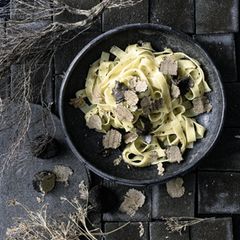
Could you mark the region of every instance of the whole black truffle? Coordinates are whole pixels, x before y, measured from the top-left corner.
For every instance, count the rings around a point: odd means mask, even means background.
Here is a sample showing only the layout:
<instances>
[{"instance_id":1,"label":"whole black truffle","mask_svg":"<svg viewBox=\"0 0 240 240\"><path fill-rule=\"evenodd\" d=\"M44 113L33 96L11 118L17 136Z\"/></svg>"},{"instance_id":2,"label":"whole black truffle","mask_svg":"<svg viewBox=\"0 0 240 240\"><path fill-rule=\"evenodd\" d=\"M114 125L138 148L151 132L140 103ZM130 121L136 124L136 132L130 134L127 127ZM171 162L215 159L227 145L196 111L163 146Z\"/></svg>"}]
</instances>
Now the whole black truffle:
<instances>
[{"instance_id":1,"label":"whole black truffle","mask_svg":"<svg viewBox=\"0 0 240 240\"><path fill-rule=\"evenodd\" d=\"M37 173L36 173L33 178L32 183L35 190L37 191L45 194L53 190L55 186L56 182L56 176L53 172L49 171L42 171Z\"/></svg>"},{"instance_id":2,"label":"whole black truffle","mask_svg":"<svg viewBox=\"0 0 240 240\"><path fill-rule=\"evenodd\" d=\"M119 207L119 200L117 196L111 189L99 185L95 185L89 192L89 202L94 208L97 211L105 213L108 212L112 212L116 211Z\"/></svg>"},{"instance_id":3,"label":"whole black truffle","mask_svg":"<svg viewBox=\"0 0 240 240\"><path fill-rule=\"evenodd\" d=\"M31 142L31 147L32 153L35 157L43 159L49 159L54 157L57 156L60 150L59 142L55 139L50 136L41 135L37 137Z\"/></svg>"}]
</instances>

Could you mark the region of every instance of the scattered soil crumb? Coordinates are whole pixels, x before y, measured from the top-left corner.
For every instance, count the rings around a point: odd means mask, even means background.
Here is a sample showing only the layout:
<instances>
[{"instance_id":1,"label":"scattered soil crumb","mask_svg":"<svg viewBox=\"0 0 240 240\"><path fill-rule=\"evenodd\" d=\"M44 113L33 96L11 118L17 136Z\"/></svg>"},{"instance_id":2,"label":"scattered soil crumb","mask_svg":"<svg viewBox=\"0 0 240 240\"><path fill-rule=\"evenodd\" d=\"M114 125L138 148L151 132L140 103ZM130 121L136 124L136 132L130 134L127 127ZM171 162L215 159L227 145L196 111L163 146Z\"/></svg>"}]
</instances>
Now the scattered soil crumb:
<instances>
[{"instance_id":1,"label":"scattered soil crumb","mask_svg":"<svg viewBox=\"0 0 240 240\"><path fill-rule=\"evenodd\" d=\"M176 178L172 180L170 180L170 181L166 183L167 191L170 196L170 197L175 198L179 198L183 196L185 192L185 187L183 185L184 182L182 178Z\"/></svg>"},{"instance_id":2,"label":"scattered soil crumb","mask_svg":"<svg viewBox=\"0 0 240 240\"><path fill-rule=\"evenodd\" d=\"M110 130L109 130L103 138L103 141L102 142L105 149L110 149L108 148L117 149L120 145L122 140L122 136L120 132L116 130L112 129Z\"/></svg>"},{"instance_id":3,"label":"scattered soil crumb","mask_svg":"<svg viewBox=\"0 0 240 240\"><path fill-rule=\"evenodd\" d=\"M121 163L122 159L122 155L119 155L118 158L114 159L113 162L114 166L117 166Z\"/></svg>"},{"instance_id":4,"label":"scattered soil crumb","mask_svg":"<svg viewBox=\"0 0 240 240\"><path fill-rule=\"evenodd\" d=\"M124 200L120 206L119 210L124 213L125 213L131 217L132 217L136 214L137 210L143 206L145 202L145 196L142 192L137 190L133 188L131 190L130 188L126 194L125 193Z\"/></svg>"},{"instance_id":5,"label":"scattered soil crumb","mask_svg":"<svg viewBox=\"0 0 240 240\"><path fill-rule=\"evenodd\" d=\"M158 175L163 176L165 170L163 166L162 162L159 162L157 165Z\"/></svg>"},{"instance_id":6,"label":"scattered soil crumb","mask_svg":"<svg viewBox=\"0 0 240 240\"><path fill-rule=\"evenodd\" d=\"M142 237L144 234L144 230L143 223L141 222L139 222L139 237Z\"/></svg>"},{"instance_id":7,"label":"scattered soil crumb","mask_svg":"<svg viewBox=\"0 0 240 240\"><path fill-rule=\"evenodd\" d=\"M61 182L65 183L65 186L68 186L69 185L68 181L70 176L73 174L73 170L69 167L61 165L56 165L53 170L53 171L55 174L57 178L56 179L57 182Z\"/></svg>"},{"instance_id":8,"label":"scattered soil crumb","mask_svg":"<svg viewBox=\"0 0 240 240\"><path fill-rule=\"evenodd\" d=\"M79 185L79 189L80 199L84 200L88 200L88 194L89 196L88 192L88 188L85 183L84 181L81 181Z\"/></svg>"}]
</instances>

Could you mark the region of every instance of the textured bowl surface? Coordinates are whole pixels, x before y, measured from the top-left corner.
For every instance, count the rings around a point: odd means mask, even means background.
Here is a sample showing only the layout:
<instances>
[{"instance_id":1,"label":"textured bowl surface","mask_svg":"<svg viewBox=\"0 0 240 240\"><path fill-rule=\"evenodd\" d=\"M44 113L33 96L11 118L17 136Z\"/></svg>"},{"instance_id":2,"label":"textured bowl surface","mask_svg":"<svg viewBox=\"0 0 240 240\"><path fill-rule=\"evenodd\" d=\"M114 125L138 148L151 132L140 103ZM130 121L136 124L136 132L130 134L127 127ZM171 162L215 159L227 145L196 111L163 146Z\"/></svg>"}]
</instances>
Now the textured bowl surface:
<instances>
[{"instance_id":1,"label":"textured bowl surface","mask_svg":"<svg viewBox=\"0 0 240 240\"><path fill-rule=\"evenodd\" d=\"M154 24L133 24L120 27L107 32L94 39L82 49L73 61L68 70L61 89L59 105L60 115L64 131L71 149L79 159L85 162L87 167L102 177L126 184L131 185L144 185L167 181L171 178L184 173L188 171L202 159L213 146L217 139L223 124L224 113L225 105L223 89L218 71L209 57L202 48L197 45L190 37L180 32L175 31L168 27ZM121 153L118 149L109 156L104 157L102 153L102 134L98 133L93 130L89 130L86 126L83 113L79 110L74 108L69 105L69 100L74 97L77 90L84 88L85 82L89 67L94 61L98 59L103 51L108 51L114 45L124 49L127 45L135 43L140 40L150 42L156 51L160 51L167 47L171 48L174 51L181 51L196 59L200 62L205 74L207 81L212 89L212 91L209 95L210 102L213 106L211 113L199 116L197 120L207 128L207 132L204 138L195 143L193 149L186 151L183 156L185 160L178 164L171 164L165 165L166 169L164 176L159 176L157 170L156 166L152 166L143 168L127 168L126 164L122 163L117 166L113 166L113 161Z\"/></svg>"}]
</instances>

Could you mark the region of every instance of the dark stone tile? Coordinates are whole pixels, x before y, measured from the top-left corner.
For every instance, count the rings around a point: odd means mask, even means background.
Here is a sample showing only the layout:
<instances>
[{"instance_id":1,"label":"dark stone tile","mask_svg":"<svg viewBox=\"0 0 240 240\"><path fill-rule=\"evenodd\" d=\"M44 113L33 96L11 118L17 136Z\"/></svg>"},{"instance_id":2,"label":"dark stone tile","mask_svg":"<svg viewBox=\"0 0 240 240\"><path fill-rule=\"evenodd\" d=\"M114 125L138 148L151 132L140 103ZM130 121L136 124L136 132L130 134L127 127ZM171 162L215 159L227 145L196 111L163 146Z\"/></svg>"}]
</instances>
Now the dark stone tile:
<instances>
[{"instance_id":1,"label":"dark stone tile","mask_svg":"<svg viewBox=\"0 0 240 240\"><path fill-rule=\"evenodd\" d=\"M132 6L125 8L120 9L118 8L107 9L103 14L102 27L103 31L106 31L116 27L119 26L132 23L139 23L139 22L143 23L148 22L148 0L143 0L143 1L134 6Z\"/></svg>"},{"instance_id":2,"label":"dark stone tile","mask_svg":"<svg viewBox=\"0 0 240 240\"><path fill-rule=\"evenodd\" d=\"M140 222L131 222L124 227L117 231L108 235L108 233L104 239L107 240L147 240L149 239L148 228L148 223L144 222L142 222L144 232L142 236L140 236ZM119 228L125 224L126 224L126 222L122 222L112 223L107 222L106 224L105 222L105 233L116 230L118 228Z\"/></svg>"},{"instance_id":3,"label":"dark stone tile","mask_svg":"<svg viewBox=\"0 0 240 240\"><path fill-rule=\"evenodd\" d=\"M48 65L44 64L46 65L40 65L39 64L38 69L35 73L31 73L30 78L31 78L30 83L31 87L30 100L33 103L37 103L37 104L41 103L41 101L40 92L42 87L42 95L44 103L49 104L53 102L52 78L52 69L49 70ZM24 69L24 64L18 64L16 65L12 65L11 68L11 97L17 97L19 93L18 93L20 90L20 95L23 90L23 83L19 82L21 81L23 76L27 74Z\"/></svg>"},{"instance_id":4,"label":"dark stone tile","mask_svg":"<svg viewBox=\"0 0 240 240\"><path fill-rule=\"evenodd\" d=\"M67 43L60 49L56 52L54 60L55 62L55 74L62 74L66 71L69 66L69 65L80 50L89 42L95 37L99 35L100 33L98 32L94 32L96 33L83 33L78 36L71 41ZM73 33L70 33L71 35L73 38Z\"/></svg>"},{"instance_id":5,"label":"dark stone tile","mask_svg":"<svg viewBox=\"0 0 240 240\"><path fill-rule=\"evenodd\" d=\"M190 228L190 232L191 240L211 240L216 239L227 240L231 240L233 239L232 230L232 219L230 218L218 218L220 219L208 220L194 225Z\"/></svg>"},{"instance_id":6,"label":"dark stone tile","mask_svg":"<svg viewBox=\"0 0 240 240\"><path fill-rule=\"evenodd\" d=\"M189 1L181 0L170 1L166 0L151 0L150 3L150 22L155 23L157 23L167 25L182 31L189 33L194 33L195 29L194 24L194 0L187 0Z\"/></svg>"},{"instance_id":7,"label":"dark stone tile","mask_svg":"<svg viewBox=\"0 0 240 240\"><path fill-rule=\"evenodd\" d=\"M116 212L110 213L103 213L103 221L109 221L107 222L116 221L147 221L151 219L151 189L147 187L147 188L132 187L121 185L115 183L110 181L104 180L103 182L103 186L107 187L113 191L117 196L119 200L120 203L122 203L125 195L129 189L133 188L137 190L142 191L146 198L145 201L144 205L140 208L138 209L135 215L131 217L128 215L117 210Z\"/></svg>"},{"instance_id":8,"label":"dark stone tile","mask_svg":"<svg viewBox=\"0 0 240 240\"><path fill-rule=\"evenodd\" d=\"M158 185L154 185L152 188L152 218L155 219L160 219L163 217L171 217L190 216L194 216L194 210L195 188L195 173L191 173L183 177L184 183L185 191L184 195L180 198L171 198L167 192L166 188L166 184Z\"/></svg>"},{"instance_id":9,"label":"dark stone tile","mask_svg":"<svg viewBox=\"0 0 240 240\"><path fill-rule=\"evenodd\" d=\"M202 33L225 32L237 32L238 30L238 13L239 9L238 7L239 1L237 0L196 0L196 31L198 34Z\"/></svg>"},{"instance_id":10,"label":"dark stone tile","mask_svg":"<svg viewBox=\"0 0 240 240\"><path fill-rule=\"evenodd\" d=\"M232 34L213 34L211 35L196 35L195 38L200 44L209 54L219 71L221 75L223 82L232 82L237 81L237 77L236 58L235 46L234 35Z\"/></svg>"},{"instance_id":11,"label":"dark stone tile","mask_svg":"<svg viewBox=\"0 0 240 240\"><path fill-rule=\"evenodd\" d=\"M74 8L87 10L90 9L100 3L100 0L80 0L82 1L76 0L63 0L64 3L69 5L70 7L74 7ZM55 21L62 22L68 22L68 23L80 21L86 18L83 16L73 15L75 14L70 13L67 11L66 11L61 14L56 16L53 20ZM99 31L99 30L101 27L101 15L96 21L88 30L89 31Z\"/></svg>"},{"instance_id":12,"label":"dark stone tile","mask_svg":"<svg viewBox=\"0 0 240 240\"><path fill-rule=\"evenodd\" d=\"M198 214L240 214L240 173L222 172L224 173L216 172L199 172L198 179Z\"/></svg>"},{"instance_id":13,"label":"dark stone tile","mask_svg":"<svg viewBox=\"0 0 240 240\"><path fill-rule=\"evenodd\" d=\"M201 163L199 167L200 169L207 170L236 171L240 171L240 153L239 149L240 143L240 128L224 128L218 142L217 143L214 148Z\"/></svg>"},{"instance_id":14,"label":"dark stone tile","mask_svg":"<svg viewBox=\"0 0 240 240\"><path fill-rule=\"evenodd\" d=\"M150 240L185 240L189 240L189 230L183 231L181 235L177 232L169 232L166 228L166 226L164 222L151 222L150 224L149 222L150 236Z\"/></svg>"},{"instance_id":15,"label":"dark stone tile","mask_svg":"<svg viewBox=\"0 0 240 240\"><path fill-rule=\"evenodd\" d=\"M230 83L228 84L224 84L224 87L227 105L226 110L226 115L224 126L227 127L240 127L240 120L239 122L240 117L240 113L239 108L240 110L240 100L239 102L240 96L240 83Z\"/></svg>"}]
</instances>

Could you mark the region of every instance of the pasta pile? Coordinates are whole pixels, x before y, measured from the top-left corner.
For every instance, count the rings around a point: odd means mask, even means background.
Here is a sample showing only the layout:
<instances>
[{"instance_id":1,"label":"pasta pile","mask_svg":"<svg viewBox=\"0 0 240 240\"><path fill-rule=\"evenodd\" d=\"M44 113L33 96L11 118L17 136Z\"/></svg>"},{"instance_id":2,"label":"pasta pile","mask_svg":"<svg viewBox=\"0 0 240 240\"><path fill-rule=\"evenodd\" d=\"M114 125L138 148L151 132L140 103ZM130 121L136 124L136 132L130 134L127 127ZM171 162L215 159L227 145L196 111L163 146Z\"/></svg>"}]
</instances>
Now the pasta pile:
<instances>
[{"instance_id":1,"label":"pasta pile","mask_svg":"<svg viewBox=\"0 0 240 240\"><path fill-rule=\"evenodd\" d=\"M211 110L211 105L204 93L211 91L205 79L204 73L198 61L181 52L174 52L168 48L161 52L155 52L152 48L150 43L142 43L130 45L124 51L114 45L110 50L110 53L102 52L101 58L91 65L86 80L85 89L80 90L76 93L76 97L70 101L75 107L79 107L84 112L87 126L105 134L103 138L103 144L105 148L111 148L116 149L125 141L125 147L122 153L122 158L127 164L138 167L143 167L158 163L158 169L164 170L162 166L162 162L179 162L183 160L182 155L187 148L192 148L195 141L204 137L205 128L196 121L194 117L200 114ZM92 104L87 104L86 98ZM111 61L111 55L115 56Z\"/></svg>"}]
</instances>

